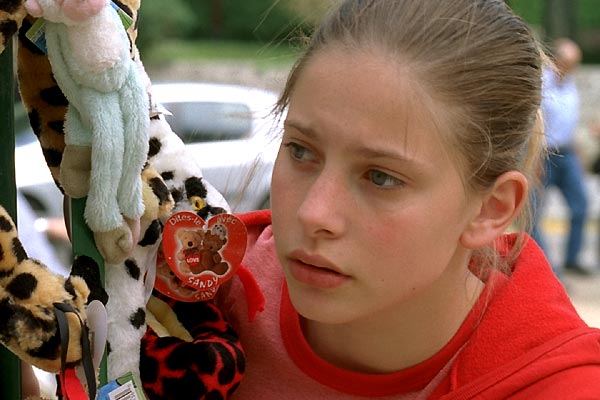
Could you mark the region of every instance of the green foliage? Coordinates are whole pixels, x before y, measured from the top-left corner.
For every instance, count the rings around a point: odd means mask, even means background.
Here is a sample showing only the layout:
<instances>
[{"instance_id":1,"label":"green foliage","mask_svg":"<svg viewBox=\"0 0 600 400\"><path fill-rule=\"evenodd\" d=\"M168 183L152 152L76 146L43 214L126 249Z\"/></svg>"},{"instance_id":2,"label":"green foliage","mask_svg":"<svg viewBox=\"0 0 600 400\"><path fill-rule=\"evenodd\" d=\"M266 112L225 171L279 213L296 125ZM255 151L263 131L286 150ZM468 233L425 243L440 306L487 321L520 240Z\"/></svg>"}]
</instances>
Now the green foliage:
<instances>
[{"instance_id":1,"label":"green foliage","mask_svg":"<svg viewBox=\"0 0 600 400\"><path fill-rule=\"evenodd\" d=\"M548 42L554 37L562 35L568 35L577 41L583 50L583 63L595 63L600 62L600 9L598 0L506 0L515 12L531 25L541 39Z\"/></svg>"},{"instance_id":2,"label":"green foliage","mask_svg":"<svg viewBox=\"0 0 600 400\"><path fill-rule=\"evenodd\" d=\"M139 13L138 32L136 43L142 54L148 49L164 40L166 38L183 38L188 37L197 24L206 25L207 21L202 21L202 16L195 15L186 2L182 0L168 0L168 8L166 2L162 2L151 0L142 1Z\"/></svg>"},{"instance_id":3,"label":"green foliage","mask_svg":"<svg viewBox=\"0 0 600 400\"><path fill-rule=\"evenodd\" d=\"M261 62L272 63L287 56L279 54L292 52L290 45L295 39L304 37L312 28L314 22L323 12L325 6L315 7L315 2L326 2L330 0L171 0L167 8L162 2L144 0L140 11L139 32L137 42L143 61L153 63L164 63L174 59L215 58L221 59L229 57L238 58L243 54L249 55L248 50L257 52L254 58L264 52ZM246 50L239 42L251 43ZM274 51L278 54L273 56Z\"/></svg>"},{"instance_id":4,"label":"green foliage","mask_svg":"<svg viewBox=\"0 0 600 400\"><path fill-rule=\"evenodd\" d=\"M508 2L510 6L514 11L514 12L520 16L526 21L531 24L537 26L541 26L543 22L544 6L544 0L512 0Z\"/></svg>"},{"instance_id":5,"label":"green foliage","mask_svg":"<svg viewBox=\"0 0 600 400\"><path fill-rule=\"evenodd\" d=\"M578 23L580 28L584 29L588 28L592 28L596 30L600 30L600 3L596 0L578 0Z\"/></svg>"},{"instance_id":6,"label":"green foliage","mask_svg":"<svg viewBox=\"0 0 600 400\"><path fill-rule=\"evenodd\" d=\"M291 9L282 0L207 0L203 1L191 0L183 0L195 15L202 16L191 33L194 38L210 38L229 39L247 41L258 41L264 43L280 40L302 25L297 20Z\"/></svg>"},{"instance_id":7,"label":"green foliage","mask_svg":"<svg viewBox=\"0 0 600 400\"><path fill-rule=\"evenodd\" d=\"M208 54L212 51L204 46L197 47L198 40L217 40L241 42L256 42L260 48L276 48L281 47L287 50L295 40L300 39L313 29L314 25L334 0L171 0L167 3L153 0L142 0L139 34L137 42L143 54L152 53L152 57L158 56L156 48L177 58L186 57L185 52L189 52L188 58L199 53ZM572 20L565 12L556 11L566 26L573 26L584 51L584 60L589 61L593 57L600 56L600 0L506 0L516 13L529 23L540 39L547 40L548 23L545 13L550 4L563 4L569 10L574 8L576 13ZM177 45L171 49L168 44L173 44L172 40L187 40L193 42L188 46Z\"/></svg>"},{"instance_id":8,"label":"green foliage","mask_svg":"<svg viewBox=\"0 0 600 400\"><path fill-rule=\"evenodd\" d=\"M171 39L162 41L141 56L146 65L160 66L175 61L226 61L251 63L260 68L266 68L275 66L292 65L298 54L288 46L263 45L257 42L225 40L177 40Z\"/></svg>"}]
</instances>

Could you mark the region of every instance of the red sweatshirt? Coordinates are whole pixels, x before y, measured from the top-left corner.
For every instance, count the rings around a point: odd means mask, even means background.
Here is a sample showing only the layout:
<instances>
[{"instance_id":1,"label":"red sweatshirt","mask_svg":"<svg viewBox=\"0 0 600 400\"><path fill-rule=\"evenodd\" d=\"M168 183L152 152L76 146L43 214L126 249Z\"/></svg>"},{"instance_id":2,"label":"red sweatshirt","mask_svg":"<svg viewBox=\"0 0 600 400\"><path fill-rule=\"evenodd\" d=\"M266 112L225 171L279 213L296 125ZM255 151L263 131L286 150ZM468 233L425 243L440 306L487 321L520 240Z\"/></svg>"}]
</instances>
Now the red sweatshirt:
<instances>
[{"instance_id":1,"label":"red sweatshirt","mask_svg":"<svg viewBox=\"0 0 600 400\"><path fill-rule=\"evenodd\" d=\"M264 310L250 323L247 306L251 311L257 302L247 302L248 279L234 279L223 305L226 313L238 331L247 357L245 376L233 399L351 399L355 398L416 399L600 399L600 330L588 327L577 314L562 286L555 277L545 257L533 240L529 240L514 266L511 277L494 272L475 306L451 341L434 356L413 367L390 374L364 374L340 369L319 358L310 348L303 337L298 316L290 303L282 272L275 254L269 212L264 211L241 215L248 227L249 245L243 264L255 277L265 296Z\"/></svg>"}]
</instances>

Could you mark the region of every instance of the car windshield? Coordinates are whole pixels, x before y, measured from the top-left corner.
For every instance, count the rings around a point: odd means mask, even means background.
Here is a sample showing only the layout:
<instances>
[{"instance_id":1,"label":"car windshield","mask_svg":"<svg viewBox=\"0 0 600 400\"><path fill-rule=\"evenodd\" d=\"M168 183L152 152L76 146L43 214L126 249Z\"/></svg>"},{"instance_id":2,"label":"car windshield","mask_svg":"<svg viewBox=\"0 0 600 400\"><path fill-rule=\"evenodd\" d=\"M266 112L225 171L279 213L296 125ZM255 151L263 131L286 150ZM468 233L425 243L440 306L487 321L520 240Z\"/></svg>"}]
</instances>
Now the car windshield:
<instances>
[{"instance_id":1,"label":"car windshield","mask_svg":"<svg viewBox=\"0 0 600 400\"><path fill-rule=\"evenodd\" d=\"M167 120L174 132L178 134L185 143L234 140L241 139L250 135L252 131L252 114L250 108L243 103L221 102L173 102L162 104L173 115L167 115Z\"/></svg>"}]
</instances>

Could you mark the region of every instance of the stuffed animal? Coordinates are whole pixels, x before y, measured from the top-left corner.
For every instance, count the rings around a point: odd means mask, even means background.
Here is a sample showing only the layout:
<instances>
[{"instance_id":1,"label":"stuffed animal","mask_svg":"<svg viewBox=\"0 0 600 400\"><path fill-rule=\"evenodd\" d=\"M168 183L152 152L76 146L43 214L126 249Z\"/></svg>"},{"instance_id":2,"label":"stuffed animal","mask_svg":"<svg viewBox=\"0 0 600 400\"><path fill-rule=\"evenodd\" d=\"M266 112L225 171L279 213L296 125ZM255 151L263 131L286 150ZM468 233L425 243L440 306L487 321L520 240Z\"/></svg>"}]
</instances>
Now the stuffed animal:
<instances>
[{"instance_id":1,"label":"stuffed animal","mask_svg":"<svg viewBox=\"0 0 600 400\"><path fill-rule=\"evenodd\" d=\"M225 235L218 232L218 230L211 229L211 230L205 233L202 245L202 250L200 256L200 261L201 271L211 271L218 275L224 275L229 269L229 264L225 261L223 259L219 251L226 244L227 240ZM215 225L216 228L223 225Z\"/></svg>"},{"instance_id":2,"label":"stuffed animal","mask_svg":"<svg viewBox=\"0 0 600 400\"><path fill-rule=\"evenodd\" d=\"M98 249L107 262L113 264L123 261L132 250L139 236L139 220L143 212L142 189L140 174L146 160L148 148L149 102L145 85L137 65L130 57L130 43L121 19L108 0L26 0L25 7L32 16L46 19L45 32L48 56L56 81L70 103L65 118L65 146L60 167L60 182L66 193L73 198L88 196L85 211L86 222L93 232Z\"/></svg>"},{"instance_id":3,"label":"stuffed animal","mask_svg":"<svg viewBox=\"0 0 600 400\"><path fill-rule=\"evenodd\" d=\"M192 303L175 302L155 294L148 303L149 312L148 329L142 341L140 370L143 387L149 400L206 399L229 399L243 379L245 368L245 357L241 343L233 327L227 322L219 308L211 301Z\"/></svg>"},{"instance_id":4,"label":"stuffed animal","mask_svg":"<svg viewBox=\"0 0 600 400\"><path fill-rule=\"evenodd\" d=\"M108 336L109 350L107 359L108 369L108 378L114 380L129 372L139 376L139 364L140 342L145 330L146 303L152 289L153 279L152 269L156 263L156 255L160 242L162 227L160 219L170 215L174 202L169 190L156 170L148 163L142 172L143 188L143 199L145 206L140 225L142 234L140 239L134 247L132 252L122 263L114 264L105 264L105 286L110 298L106 307L108 315Z\"/></svg>"},{"instance_id":5,"label":"stuffed animal","mask_svg":"<svg viewBox=\"0 0 600 400\"><path fill-rule=\"evenodd\" d=\"M197 267L200 265L200 259L203 236L204 232L200 229L182 229L177 231L176 235L181 247L177 254L178 266L182 273L186 274L190 273L197 274L203 270Z\"/></svg>"},{"instance_id":6,"label":"stuffed animal","mask_svg":"<svg viewBox=\"0 0 600 400\"><path fill-rule=\"evenodd\" d=\"M98 266L91 257L79 256L73 263L71 275L67 278L53 272L40 261L29 258L18 237L15 225L5 209L0 206L0 342L27 363L47 371L57 373L61 371L61 344L57 314L57 305L63 305L75 312L66 313L69 331L66 363L71 364L79 362L82 358L82 329L86 322L86 304L94 298L106 303L107 297L101 285Z\"/></svg>"},{"instance_id":7,"label":"stuffed animal","mask_svg":"<svg viewBox=\"0 0 600 400\"><path fill-rule=\"evenodd\" d=\"M14 0L12 1L4 1L0 2L0 17L2 20L0 23L0 54L3 52L8 42L17 30L19 29L26 14L26 11L23 6L23 0Z\"/></svg>"},{"instance_id":8,"label":"stuffed animal","mask_svg":"<svg viewBox=\"0 0 600 400\"><path fill-rule=\"evenodd\" d=\"M244 356L239 340L216 306L210 302L176 305L168 301L180 321L194 338L193 342L180 338L179 328L172 328L173 316L161 306L156 311L152 297L147 307L144 292L144 278L160 243L162 224L175 211L192 211L207 221L213 215L229 211L229 207L219 192L204 179L194 159L160 113L151 110L148 164L142 173L145 210L141 220L140 238L133 250L123 261L109 265L106 269L106 288L111 294L107 305L108 319L108 379L113 380L127 372L140 373L149 398L177 398L181 395L201 397L210 388L210 396L220 392L226 399L239 384L244 368ZM0 3L0 23L14 20L19 25L17 69L21 97L30 119L30 123L39 140L48 167L58 187L62 190L61 163L65 149L65 114L70 102L54 79L48 56L28 40L25 34L37 20L30 15L23 19L25 13L22 0ZM136 62L149 87L135 44L139 0L120 0L115 3L134 21L128 29L130 58ZM188 361L171 356L175 354L206 354L206 356ZM150 321L159 320L148 324L167 337L159 337L152 328L146 328L145 317ZM202 372L192 376L184 373L190 368ZM194 385L182 385L184 378L186 383L193 379ZM3 30L7 39L11 32ZM142 347L139 342L145 332ZM159 370L154 370L151 365L158 365Z\"/></svg>"}]
</instances>

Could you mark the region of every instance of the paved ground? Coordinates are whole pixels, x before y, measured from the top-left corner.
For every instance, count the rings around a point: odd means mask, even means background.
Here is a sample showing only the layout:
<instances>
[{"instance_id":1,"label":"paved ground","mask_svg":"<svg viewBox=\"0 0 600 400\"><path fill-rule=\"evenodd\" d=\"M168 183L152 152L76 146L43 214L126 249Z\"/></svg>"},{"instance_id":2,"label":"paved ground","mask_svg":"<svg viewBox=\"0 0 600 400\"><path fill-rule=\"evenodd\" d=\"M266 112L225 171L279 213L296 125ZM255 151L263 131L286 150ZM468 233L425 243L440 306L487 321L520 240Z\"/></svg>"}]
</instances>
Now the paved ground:
<instances>
[{"instance_id":1,"label":"paved ground","mask_svg":"<svg viewBox=\"0 0 600 400\"><path fill-rule=\"evenodd\" d=\"M595 273L590 276L582 277L569 274L563 274L562 280L575 306L585 321L592 326L600 327L600 228L599 224L600 218L600 177L594 176L587 176L588 197L590 205L590 217L587 224L584 248L580 256L580 263ZM547 236L549 250L547 255L554 265L561 265L562 256L564 252L568 223L568 216L564 201L556 189L551 189L547 196L547 202L544 211L544 217L543 229Z\"/></svg>"},{"instance_id":2,"label":"paved ground","mask_svg":"<svg viewBox=\"0 0 600 400\"><path fill-rule=\"evenodd\" d=\"M600 328L600 274L595 275L597 276L584 278L580 277L574 277L568 276L564 278L566 288L576 308L584 320L591 326Z\"/></svg>"}]
</instances>

